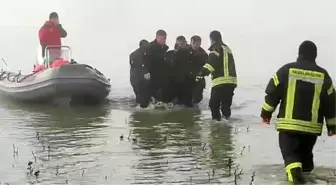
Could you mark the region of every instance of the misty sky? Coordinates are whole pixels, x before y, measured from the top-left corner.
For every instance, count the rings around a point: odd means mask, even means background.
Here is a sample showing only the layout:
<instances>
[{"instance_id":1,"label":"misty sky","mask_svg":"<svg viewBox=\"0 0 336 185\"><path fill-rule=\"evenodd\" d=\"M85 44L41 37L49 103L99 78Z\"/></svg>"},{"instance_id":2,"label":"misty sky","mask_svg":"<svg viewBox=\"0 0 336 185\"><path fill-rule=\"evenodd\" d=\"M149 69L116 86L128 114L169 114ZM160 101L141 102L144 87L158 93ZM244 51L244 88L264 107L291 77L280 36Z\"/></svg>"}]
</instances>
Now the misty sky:
<instances>
[{"instance_id":1,"label":"misty sky","mask_svg":"<svg viewBox=\"0 0 336 185\"><path fill-rule=\"evenodd\" d=\"M92 64L112 79L115 85L128 85L129 71L128 56L138 45L139 40L145 38L153 41L156 29L165 29L168 34L168 44L172 49L175 38L179 35L185 35L189 39L191 35L198 34L203 38L203 46L206 50L209 46L209 32L216 29L222 32L224 41L232 48L235 57L238 75L242 84L252 83L251 79L267 81L277 68L287 62L291 62L296 59L298 46L304 40L308 39L314 41L318 47L318 63L329 71L333 78L336 79L336 0L297 0L293 1L285 0L280 1L260 0L172 0L168 1L156 0L129 0L125 1L107 0L88 1L70 0L13 0L9 1L1 0L2 4L0 8L0 56L6 58L12 70L21 69L29 73L36 58L36 50L38 42L38 30L47 18L50 11L58 11L63 26L68 32L68 38L64 39L63 43L73 48L74 58L80 62Z\"/></svg>"}]
</instances>

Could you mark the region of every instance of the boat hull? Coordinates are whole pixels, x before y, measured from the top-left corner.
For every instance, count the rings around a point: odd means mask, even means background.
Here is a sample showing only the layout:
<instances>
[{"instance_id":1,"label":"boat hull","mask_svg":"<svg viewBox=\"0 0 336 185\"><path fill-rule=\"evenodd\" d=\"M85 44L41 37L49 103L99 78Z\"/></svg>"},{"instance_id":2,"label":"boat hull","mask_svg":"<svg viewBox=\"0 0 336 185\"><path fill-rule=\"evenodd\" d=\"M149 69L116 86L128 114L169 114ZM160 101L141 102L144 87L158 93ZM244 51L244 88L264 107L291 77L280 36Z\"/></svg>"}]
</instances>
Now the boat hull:
<instances>
[{"instance_id":1,"label":"boat hull","mask_svg":"<svg viewBox=\"0 0 336 185\"><path fill-rule=\"evenodd\" d=\"M95 100L99 102L104 100L109 94L111 86L109 80L97 70L83 64L69 64L54 68L49 68L37 73L26 75L22 75L4 71L0 74L0 93L17 100L42 102L45 101L52 101L61 97L71 98L69 99Z\"/></svg>"}]
</instances>

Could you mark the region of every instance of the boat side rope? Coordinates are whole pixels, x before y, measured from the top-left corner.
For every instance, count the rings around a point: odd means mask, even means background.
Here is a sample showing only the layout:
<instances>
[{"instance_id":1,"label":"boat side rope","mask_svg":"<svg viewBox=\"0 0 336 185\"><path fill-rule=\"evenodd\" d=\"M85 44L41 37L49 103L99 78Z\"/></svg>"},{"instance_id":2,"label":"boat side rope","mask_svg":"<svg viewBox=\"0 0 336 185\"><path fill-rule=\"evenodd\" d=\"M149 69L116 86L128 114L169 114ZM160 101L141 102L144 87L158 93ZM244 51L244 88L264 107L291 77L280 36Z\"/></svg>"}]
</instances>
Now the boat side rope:
<instances>
[{"instance_id":1,"label":"boat side rope","mask_svg":"<svg viewBox=\"0 0 336 185\"><path fill-rule=\"evenodd\" d=\"M27 75L20 79L19 80L19 76L17 76L16 81L18 83L19 83L26 79L27 78L36 74L36 72L33 73L28 75Z\"/></svg>"},{"instance_id":2,"label":"boat side rope","mask_svg":"<svg viewBox=\"0 0 336 185\"><path fill-rule=\"evenodd\" d=\"M27 75L20 79L19 77L24 76L20 74L22 73L15 74L17 73L13 73L6 71L1 71L0 74L0 81L7 79L7 81L12 82L20 83L21 82L25 79L36 74L37 73L34 73Z\"/></svg>"},{"instance_id":3,"label":"boat side rope","mask_svg":"<svg viewBox=\"0 0 336 185\"><path fill-rule=\"evenodd\" d=\"M0 81L2 81L6 79L7 79L7 81L11 82L20 83L24 80L36 74L38 72L34 72L28 75L22 75L21 72L17 73L14 73L6 71L0 71ZM103 74L97 69L92 67L92 66L84 64L87 68L89 68L93 70L98 74L102 76L104 76L104 74ZM19 77L24 76L21 78Z\"/></svg>"}]
</instances>

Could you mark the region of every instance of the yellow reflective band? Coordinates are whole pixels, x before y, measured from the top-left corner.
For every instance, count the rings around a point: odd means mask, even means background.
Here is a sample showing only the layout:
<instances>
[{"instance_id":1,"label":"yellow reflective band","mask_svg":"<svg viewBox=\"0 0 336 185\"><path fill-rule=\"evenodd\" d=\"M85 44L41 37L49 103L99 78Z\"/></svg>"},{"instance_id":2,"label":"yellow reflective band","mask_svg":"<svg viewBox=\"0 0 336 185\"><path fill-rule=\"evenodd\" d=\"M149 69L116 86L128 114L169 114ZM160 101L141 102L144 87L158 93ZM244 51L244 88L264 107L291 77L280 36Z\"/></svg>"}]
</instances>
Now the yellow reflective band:
<instances>
[{"instance_id":1,"label":"yellow reflective band","mask_svg":"<svg viewBox=\"0 0 336 185\"><path fill-rule=\"evenodd\" d=\"M336 118L331 118L333 119L326 119L326 124L329 126L336 126Z\"/></svg>"},{"instance_id":2,"label":"yellow reflective band","mask_svg":"<svg viewBox=\"0 0 336 185\"><path fill-rule=\"evenodd\" d=\"M328 95L331 95L332 94L334 90L334 86L332 85L327 91Z\"/></svg>"},{"instance_id":3,"label":"yellow reflective band","mask_svg":"<svg viewBox=\"0 0 336 185\"><path fill-rule=\"evenodd\" d=\"M212 73L212 72L216 70L209 64L207 63L202 67L208 70Z\"/></svg>"},{"instance_id":4,"label":"yellow reflective band","mask_svg":"<svg viewBox=\"0 0 336 185\"><path fill-rule=\"evenodd\" d=\"M296 82L296 80L294 79L289 78L288 86L287 91L286 101L285 114L285 118L290 119L292 119L294 105L295 99Z\"/></svg>"},{"instance_id":5,"label":"yellow reflective band","mask_svg":"<svg viewBox=\"0 0 336 185\"><path fill-rule=\"evenodd\" d=\"M228 61L228 51L227 53L224 49L223 52L224 50L223 55L223 62L224 76L229 76L229 72Z\"/></svg>"},{"instance_id":6,"label":"yellow reflective band","mask_svg":"<svg viewBox=\"0 0 336 185\"><path fill-rule=\"evenodd\" d=\"M318 122L318 118L320 105L320 96L322 89L322 84L315 84L314 87L314 91L313 102L311 112L312 117L311 120L313 123L317 123Z\"/></svg>"},{"instance_id":7,"label":"yellow reflective band","mask_svg":"<svg viewBox=\"0 0 336 185\"><path fill-rule=\"evenodd\" d=\"M223 50L224 50L229 53L231 54L232 53L230 48L226 46L222 45Z\"/></svg>"},{"instance_id":8,"label":"yellow reflective band","mask_svg":"<svg viewBox=\"0 0 336 185\"><path fill-rule=\"evenodd\" d=\"M285 169L287 171L288 171L294 168L302 168L302 163L300 162L296 162L292 163L286 166Z\"/></svg>"},{"instance_id":9,"label":"yellow reflective band","mask_svg":"<svg viewBox=\"0 0 336 185\"><path fill-rule=\"evenodd\" d=\"M215 54L217 57L221 55L217 52L218 51L213 50L209 52L211 53L209 54Z\"/></svg>"},{"instance_id":10,"label":"yellow reflective band","mask_svg":"<svg viewBox=\"0 0 336 185\"><path fill-rule=\"evenodd\" d=\"M308 121L297 120L293 119L279 118L278 121L277 129L286 130L298 131L310 133L317 134L321 134L323 126L323 124L321 123L312 122Z\"/></svg>"},{"instance_id":11,"label":"yellow reflective band","mask_svg":"<svg viewBox=\"0 0 336 185\"><path fill-rule=\"evenodd\" d=\"M293 162L295 163L292 163L286 166L285 169L287 176L287 178L289 182L293 182L294 181L293 176L291 172L291 169L296 168L302 168L302 163L298 162Z\"/></svg>"},{"instance_id":12,"label":"yellow reflective band","mask_svg":"<svg viewBox=\"0 0 336 185\"><path fill-rule=\"evenodd\" d=\"M269 103L268 105L266 101L264 101L262 108L263 109L266 111L271 112L273 112L275 108L269 105Z\"/></svg>"},{"instance_id":13,"label":"yellow reflective band","mask_svg":"<svg viewBox=\"0 0 336 185\"><path fill-rule=\"evenodd\" d=\"M286 100L286 104L285 119L292 119L294 106L296 86L297 80L308 82L314 84L314 93L311 112L312 117L311 118L311 122L313 123L317 123L318 119L320 103L320 97L324 80L324 74L320 72L291 68L289 71L289 77L287 93Z\"/></svg>"},{"instance_id":14,"label":"yellow reflective band","mask_svg":"<svg viewBox=\"0 0 336 185\"><path fill-rule=\"evenodd\" d=\"M228 54L232 52L231 51L228 47L224 46L222 46L223 52L223 64L224 76L230 76L229 73L229 68L228 59L229 61L228 56L229 58Z\"/></svg>"},{"instance_id":15,"label":"yellow reflective band","mask_svg":"<svg viewBox=\"0 0 336 185\"><path fill-rule=\"evenodd\" d=\"M292 68L289 71L289 75L291 76L295 76L301 78L308 78L318 80L324 80L324 74L320 72L313 71L300 69Z\"/></svg>"},{"instance_id":16,"label":"yellow reflective band","mask_svg":"<svg viewBox=\"0 0 336 185\"><path fill-rule=\"evenodd\" d=\"M218 85L225 84L237 84L237 78L235 77L219 77L212 80L212 87L214 87Z\"/></svg>"},{"instance_id":17,"label":"yellow reflective band","mask_svg":"<svg viewBox=\"0 0 336 185\"><path fill-rule=\"evenodd\" d=\"M276 74L274 74L272 78L273 80L274 85L277 86L278 86L279 82L278 78Z\"/></svg>"}]
</instances>

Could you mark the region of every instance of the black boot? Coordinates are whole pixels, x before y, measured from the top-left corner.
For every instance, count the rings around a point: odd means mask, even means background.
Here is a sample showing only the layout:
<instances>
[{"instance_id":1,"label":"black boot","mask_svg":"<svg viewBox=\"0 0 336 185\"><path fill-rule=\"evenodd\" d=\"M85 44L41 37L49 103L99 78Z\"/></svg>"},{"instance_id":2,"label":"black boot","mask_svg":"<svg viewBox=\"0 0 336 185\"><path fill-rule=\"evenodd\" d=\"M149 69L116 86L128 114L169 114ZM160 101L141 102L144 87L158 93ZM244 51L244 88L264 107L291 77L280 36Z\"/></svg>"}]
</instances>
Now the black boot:
<instances>
[{"instance_id":1,"label":"black boot","mask_svg":"<svg viewBox=\"0 0 336 185\"><path fill-rule=\"evenodd\" d=\"M289 173L292 173L290 174L287 173L287 177L288 181L289 181L296 185L297 184L303 184L307 183L306 179L304 177L302 170L302 168L295 168L291 169ZM292 179L289 178L291 174L292 178Z\"/></svg>"}]
</instances>

